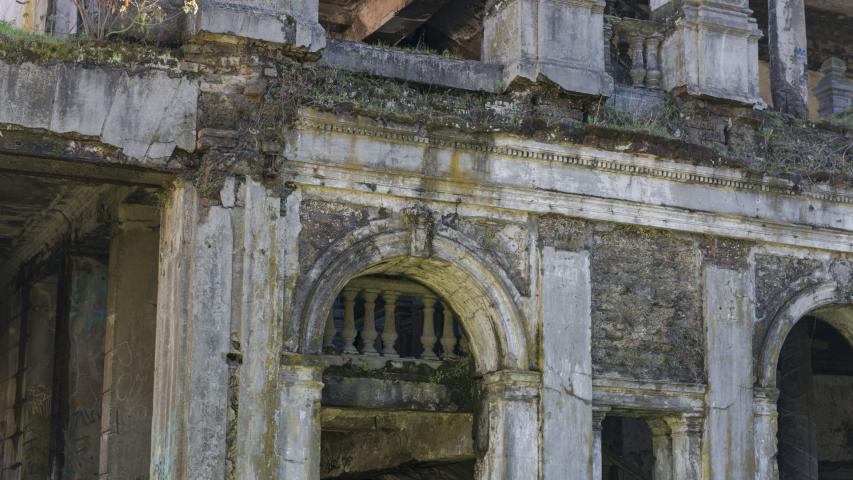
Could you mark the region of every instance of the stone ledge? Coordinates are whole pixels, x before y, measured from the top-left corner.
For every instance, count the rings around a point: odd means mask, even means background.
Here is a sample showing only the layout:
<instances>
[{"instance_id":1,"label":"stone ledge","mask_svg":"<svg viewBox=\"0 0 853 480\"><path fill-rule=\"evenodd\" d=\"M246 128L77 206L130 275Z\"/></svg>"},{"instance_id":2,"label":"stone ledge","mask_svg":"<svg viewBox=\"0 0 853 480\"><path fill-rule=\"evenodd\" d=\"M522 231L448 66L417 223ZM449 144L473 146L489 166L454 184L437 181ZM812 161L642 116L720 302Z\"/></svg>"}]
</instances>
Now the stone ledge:
<instances>
[{"instance_id":1,"label":"stone ledge","mask_svg":"<svg viewBox=\"0 0 853 480\"><path fill-rule=\"evenodd\" d=\"M0 61L0 122L63 133L71 132L100 139L104 143L120 148L126 157L146 166L166 167L176 148L188 151L195 150L198 82L185 78L172 78L166 71L150 70L134 73L100 67L86 67L75 64L55 64L47 66L32 63L12 64Z\"/></svg>"},{"instance_id":2,"label":"stone ledge","mask_svg":"<svg viewBox=\"0 0 853 480\"><path fill-rule=\"evenodd\" d=\"M474 91L497 92L501 91L502 66L475 61L453 59L440 56L401 51L388 48L380 48L360 43L335 40L328 40L321 63L327 65L355 72L438 86Z\"/></svg>"},{"instance_id":3,"label":"stone ledge","mask_svg":"<svg viewBox=\"0 0 853 480\"><path fill-rule=\"evenodd\" d=\"M194 35L203 32L230 35L288 45L298 49L304 49L311 53L324 49L326 39L324 30L311 15L298 15L288 12L246 5L235 5L230 3L215 1L206 1L201 4L197 15L188 17L187 26L187 34Z\"/></svg>"}]
</instances>

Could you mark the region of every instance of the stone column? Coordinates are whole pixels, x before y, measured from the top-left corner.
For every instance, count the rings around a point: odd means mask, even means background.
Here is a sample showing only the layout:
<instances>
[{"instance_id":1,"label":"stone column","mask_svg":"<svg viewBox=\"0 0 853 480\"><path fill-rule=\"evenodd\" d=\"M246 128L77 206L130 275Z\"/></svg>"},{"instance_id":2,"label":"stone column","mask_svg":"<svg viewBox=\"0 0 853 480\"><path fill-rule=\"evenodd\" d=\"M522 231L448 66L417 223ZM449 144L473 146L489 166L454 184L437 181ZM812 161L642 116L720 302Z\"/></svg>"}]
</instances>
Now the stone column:
<instances>
[{"instance_id":1,"label":"stone column","mask_svg":"<svg viewBox=\"0 0 853 480\"><path fill-rule=\"evenodd\" d=\"M652 445L655 462L654 466L653 475L653 480L675 480L673 473L672 440L669 427L663 419L657 418L646 420L652 434Z\"/></svg>"},{"instance_id":2,"label":"stone column","mask_svg":"<svg viewBox=\"0 0 853 480\"><path fill-rule=\"evenodd\" d=\"M668 417L667 421L672 432L673 470L674 478L681 480L702 480L702 470L701 466L702 458L702 416L698 414L685 414L679 417Z\"/></svg>"},{"instance_id":3,"label":"stone column","mask_svg":"<svg viewBox=\"0 0 853 480\"><path fill-rule=\"evenodd\" d=\"M322 367L319 359L313 361L303 358L286 359L281 368L280 382L279 407L277 414L277 428L276 451L280 457L278 475L278 480L320 480L321 427L320 418L322 384Z\"/></svg>"},{"instance_id":4,"label":"stone column","mask_svg":"<svg viewBox=\"0 0 853 480\"><path fill-rule=\"evenodd\" d=\"M198 0L199 10L197 14L188 16L187 29L189 34L193 35L204 32L237 36L289 45L298 49L316 53L325 47L325 33L319 22L318 0L293 0L282 2L276 2L265 0Z\"/></svg>"},{"instance_id":5,"label":"stone column","mask_svg":"<svg viewBox=\"0 0 853 480\"><path fill-rule=\"evenodd\" d=\"M107 297L107 318L104 353L104 387L101 413L100 462L99 475L101 479L114 478L146 478L150 468L151 424L155 339L158 262L159 214L157 207L127 204L119 206L117 216L118 223L111 239L109 261L109 277Z\"/></svg>"},{"instance_id":6,"label":"stone column","mask_svg":"<svg viewBox=\"0 0 853 480\"><path fill-rule=\"evenodd\" d=\"M835 57L830 57L823 64L821 68L824 77L816 86L813 92L819 102L819 112L822 117L827 118L844 112L853 107L853 82L847 78L847 64L842 60Z\"/></svg>"},{"instance_id":7,"label":"stone column","mask_svg":"<svg viewBox=\"0 0 853 480\"><path fill-rule=\"evenodd\" d=\"M672 21L673 27L663 40L660 50L661 86L668 91L683 88L688 95L714 97L752 105L760 100L758 72L758 39L762 36L755 19L751 18L747 0L654 0L650 3L653 19Z\"/></svg>"},{"instance_id":8,"label":"stone column","mask_svg":"<svg viewBox=\"0 0 853 480\"><path fill-rule=\"evenodd\" d=\"M778 389L755 389L754 404L754 423L755 467L756 471L755 480L779 480L777 457L777 437L778 415L777 409Z\"/></svg>"},{"instance_id":9,"label":"stone column","mask_svg":"<svg viewBox=\"0 0 853 480\"><path fill-rule=\"evenodd\" d=\"M610 96L613 88L612 78L605 73L604 47L603 43L604 23L603 10L606 3L602 0L575 0L571 2L548 0L508 0L489 3L484 20L482 60L487 63L504 65L504 85L508 86L519 78L535 82L541 75L568 91L594 95Z\"/></svg>"},{"instance_id":10,"label":"stone column","mask_svg":"<svg viewBox=\"0 0 853 480\"><path fill-rule=\"evenodd\" d=\"M589 479L592 475L594 447L589 436L593 429L591 335L591 287L588 252L564 252L547 246L542 251L542 349L544 390L542 402L543 418L543 476L545 480L565 478L566 472L572 472L575 479Z\"/></svg>"},{"instance_id":11,"label":"stone column","mask_svg":"<svg viewBox=\"0 0 853 480\"><path fill-rule=\"evenodd\" d=\"M27 303L22 320L26 322L20 331L25 337L25 363L16 375L9 376L13 381L22 376L20 385L25 386L25 390L21 392L20 399L23 403L20 407L20 436L14 434L7 439L10 444L15 438L20 442L19 447L22 478L49 478L51 421L51 407L54 366L55 325L57 293L56 276L37 282L29 287L24 299ZM15 395L10 395L12 401Z\"/></svg>"},{"instance_id":12,"label":"stone column","mask_svg":"<svg viewBox=\"0 0 853 480\"><path fill-rule=\"evenodd\" d=\"M477 447L481 454L476 475L477 480L526 480L539 478L539 393L541 386L541 377L539 373L530 371L515 371L505 370L486 375L483 379L483 394L484 407L478 419L478 443Z\"/></svg>"},{"instance_id":13,"label":"stone column","mask_svg":"<svg viewBox=\"0 0 853 480\"><path fill-rule=\"evenodd\" d=\"M808 114L808 80L805 5L805 0L768 0L768 17L771 90L774 108L783 112L805 118Z\"/></svg>"},{"instance_id":14,"label":"stone column","mask_svg":"<svg viewBox=\"0 0 853 480\"><path fill-rule=\"evenodd\" d=\"M602 439L602 434L603 422L610 407L594 407L592 411L592 480L603 480Z\"/></svg>"},{"instance_id":15,"label":"stone column","mask_svg":"<svg viewBox=\"0 0 853 480\"><path fill-rule=\"evenodd\" d=\"M76 256L71 259L70 294L68 298L68 317L56 319L67 322L68 355L66 364L58 363L56 368L64 368L60 375L68 375L64 383L67 387L66 395L62 394L56 396L62 403L60 416L63 425L64 455L62 463L63 478L92 478L98 475L104 366L103 360L107 310L108 271L106 265L95 258Z\"/></svg>"},{"instance_id":16,"label":"stone column","mask_svg":"<svg viewBox=\"0 0 853 480\"><path fill-rule=\"evenodd\" d=\"M150 479L155 480L214 479L223 477L225 471L228 410L229 367L226 359L230 349L233 236L231 214L227 208L215 205L204 208L195 187L188 181L173 186L161 214L160 247L152 419Z\"/></svg>"}]
</instances>

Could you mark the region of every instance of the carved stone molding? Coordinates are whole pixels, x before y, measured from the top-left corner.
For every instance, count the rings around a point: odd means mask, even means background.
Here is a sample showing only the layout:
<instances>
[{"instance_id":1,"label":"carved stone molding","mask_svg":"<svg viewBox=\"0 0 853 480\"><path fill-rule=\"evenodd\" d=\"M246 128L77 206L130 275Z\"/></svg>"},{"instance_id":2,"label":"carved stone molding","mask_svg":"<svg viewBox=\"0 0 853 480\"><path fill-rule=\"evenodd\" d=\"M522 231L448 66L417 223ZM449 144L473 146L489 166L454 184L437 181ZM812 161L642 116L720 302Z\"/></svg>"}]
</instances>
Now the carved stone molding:
<instances>
[{"instance_id":1,"label":"carved stone molding","mask_svg":"<svg viewBox=\"0 0 853 480\"><path fill-rule=\"evenodd\" d=\"M751 180L741 176L697 172L694 166L688 165L683 169L669 165L660 167L606 158L603 151L600 157L591 152L580 154L568 154L554 150L534 149L516 146L481 143L466 139L435 135L422 135L406 130L344 122L335 122L322 118L304 116L299 128L311 131L377 138L391 142L453 149L514 158L527 161L557 162L574 167L617 173L659 178L677 182L705 184L717 187L811 199L853 205L853 195L847 192L808 189L780 179Z\"/></svg>"},{"instance_id":2,"label":"carved stone molding","mask_svg":"<svg viewBox=\"0 0 853 480\"><path fill-rule=\"evenodd\" d=\"M432 246L432 241L434 236L435 222L432 212L428 209L422 206L417 205L412 207L404 209L401 213L401 217L404 223L410 229L410 252L412 256L421 257L427 257L431 256Z\"/></svg>"}]
</instances>

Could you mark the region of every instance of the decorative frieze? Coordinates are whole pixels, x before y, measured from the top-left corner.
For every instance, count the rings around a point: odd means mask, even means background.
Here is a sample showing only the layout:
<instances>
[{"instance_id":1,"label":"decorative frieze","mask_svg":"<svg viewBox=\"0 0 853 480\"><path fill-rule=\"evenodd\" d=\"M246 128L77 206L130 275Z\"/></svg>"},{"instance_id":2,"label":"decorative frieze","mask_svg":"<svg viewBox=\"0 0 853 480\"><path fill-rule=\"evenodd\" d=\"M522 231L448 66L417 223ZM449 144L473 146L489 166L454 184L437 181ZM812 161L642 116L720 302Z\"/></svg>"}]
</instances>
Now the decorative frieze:
<instances>
[{"instance_id":1,"label":"decorative frieze","mask_svg":"<svg viewBox=\"0 0 853 480\"><path fill-rule=\"evenodd\" d=\"M325 133L331 133L376 138L388 141L473 152L520 159L547 162L556 162L577 167L617 173L624 173L665 179L678 182L705 184L734 189L808 198L821 201L849 204L853 204L853 195L838 191L804 188L793 183L779 179L761 181L749 179L740 174L725 175L722 170L716 173L697 171L695 167L687 166L683 169L653 166L648 162L633 162L616 160L611 157L598 157L586 149L583 154L570 154L553 150L535 149L490 143L482 143L437 135L422 135L411 131L369 126L362 124L330 122L320 118L304 118L299 125L301 129Z\"/></svg>"}]
</instances>

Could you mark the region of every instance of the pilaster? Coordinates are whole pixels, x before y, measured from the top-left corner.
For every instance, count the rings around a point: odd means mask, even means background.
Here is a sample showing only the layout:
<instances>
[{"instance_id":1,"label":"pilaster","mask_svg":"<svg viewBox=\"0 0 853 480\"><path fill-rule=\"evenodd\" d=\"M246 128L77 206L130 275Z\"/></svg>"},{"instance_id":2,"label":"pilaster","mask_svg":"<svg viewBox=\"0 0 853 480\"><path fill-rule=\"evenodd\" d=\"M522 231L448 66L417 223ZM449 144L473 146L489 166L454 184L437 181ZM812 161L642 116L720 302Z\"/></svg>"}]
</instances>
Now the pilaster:
<instances>
[{"instance_id":1,"label":"pilaster","mask_svg":"<svg viewBox=\"0 0 853 480\"><path fill-rule=\"evenodd\" d=\"M233 236L231 215L228 209L218 206L203 208L196 188L189 181L173 185L161 214L160 259L158 285L151 442L152 446L150 476L152 480L215 479L224 477L226 458L226 427L228 419L229 366L226 359L230 349L229 340L231 309Z\"/></svg>"},{"instance_id":2,"label":"pilaster","mask_svg":"<svg viewBox=\"0 0 853 480\"><path fill-rule=\"evenodd\" d=\"M477 467L476 478L480 480L500 479L505 480L528 480L532 478L539 478L539 394L541 387L541 374L531 371L504 370L488 374L483 378L484 406L479 419L479 437L488 443L484 445L478 445L478 449L483 450L480 463Z\"/></svg>"},{"instance_id":3,"label":"pilaster","mask_svg":"<svg viewBox=\"0 0 853 480\"><path fill-rule=\"evenodd\" d=\"M99 478L143 478L148 477L151 439L151 407L153 396L159 227L159 211L151 205L119 205L117 216L117 226L111 239L108 271L107 314L104 355L104 383L101 413L100 461Z\"/></svg>"},{"instance_id":4,"label":"pilaster","mask_svg":"<svg viewBox=\"0 0 853 480\"><path fill-rule=\"evenodd\" d=\"M701 460L702 456L702 431L703 419L701 415L695 414L684 414L678 417L667 417L667 421L672 433L673 470L674 478L681 480L702 480Z\"/></svg>"},{"instance_id":5,"label":"pilaster","mask_svg":"<svg viewBox=\"0 0 853 480\"><path fill-rule=\"evenodd\" d=\"M757 389L757 387L754 391L754 431L755 437L754 442L755 448L754 452L756 469L755 480L778 480L779 476L777 458L777 440L778 414L777 410L778 390L774 388Z\"/></svg>"},{"instance_id":6,"label":"pilaster","mask_svg":"<svg viewBox=\"0 0 853 480\"><path fill-rule=\"evenodd\" d=\"M278 428L276 442L276 450L280 456L278 476L279 480L320 480L321 427L320 418L322 383L322 365L319 359L300 357L286 357L282 363L280 374L279 408L276 414Z\"/></svg>"},{"instance_id":7,"label":"pilaster","mask_svg":"<svg viewBox=\"0 0 853 480\"><path fill-rule=\"evenodd\" d=\"M653 476L654 480L675 480L673 473L672 439L669 425L662 419L656 418L646 420L652 434L652 445L655 463L654 464Z\"/></svg>"},{"instance_id":8,"label":"pilaster","mask_svg":"<svg viewBox=\"0 0 853 480\"><path fill-rule=\"evenodd\" d=\"M609 407L593 407L592 412L592 480L603 480L602 439L602 434L603 422L610 409Z\"/></svg>"},{"instance_id":9,"label":"pilaster","mask_svg":"<svg viewBox=\"0 0 853 480\"><path fill-rule=\"evenodd\" d=\"M610 96L613 86L612 80L605 72L603 35L604 29L603 12L605 4L604 0L492 0L487 4L484 29L482 60L487 63L504 65L503 85L507 86L521 78L535 83L541 75L568 91L594 95Z\"/></svg>"}]
</instances>

